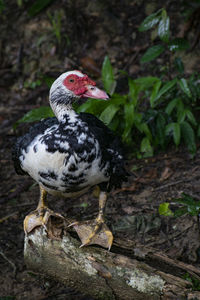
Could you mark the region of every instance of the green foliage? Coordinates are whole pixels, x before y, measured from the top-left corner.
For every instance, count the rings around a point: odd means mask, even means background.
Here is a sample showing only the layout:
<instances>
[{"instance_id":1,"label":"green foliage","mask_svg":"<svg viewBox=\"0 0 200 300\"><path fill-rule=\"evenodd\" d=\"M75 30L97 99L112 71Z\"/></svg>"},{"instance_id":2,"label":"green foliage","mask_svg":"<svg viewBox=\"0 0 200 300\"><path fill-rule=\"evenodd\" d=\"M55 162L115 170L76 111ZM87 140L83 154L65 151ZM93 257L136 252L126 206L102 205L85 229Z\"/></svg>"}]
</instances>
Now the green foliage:
<instances>
[{"instance_id":1,"label":"green foliage","mask_svg":"<svg viewBox=\"0 0 200 300\"><path fill-rule=\"evenodd\" d=\"M184 75L184 64L178 56L171 65L172 70L171 74L176 74L173 79L168 79L166 75L161 77L149 76L132 79L127 76L128 86L128 92L122 95L115 92L117 85L116 76L117 70L114 71L108 56L106 56L103 63L102 70L102 80L104 85L104 89L112 96L109 101L89 99L85 104L75 108L77 112L88 112L94 114L120 136L123 142L127 144L132 154L136 154L138 158L152 156L155 150L165 150L168 145L172 143L177 147L182 143L184 143L193 157L196 152L196 140L200 135L200 127L198 120L199 108L198 103L200 96L200 75L194 73L188 79ZM187 49L187 42L181 39L170 39L170 34L169 27L170 21L165 10L161 8L159 11L147 17L140 26L139 30L143 31L151 29L156 25L158 36L161 40L161 44L150 47L143 56L141 60L142 63L149 61L161 54L164 50L175 51L182 49ZM43 109L34 111L33 115L29 114L16 123L22 122L35 121L53 114L48 108L44 114ZM58 22L49 14L59 44L61 40L61 35L60 31L61 17L58 15ZM47 83L50 88L53 79L44 76L39 79ZM37 81L28 87L34 88L37 87ZM169 74L171 70L168 69Z\"/></svg>"},{"instance_id":2,"label":"green foliage","mask_svg":"<svg viewBox=\"0 0 200 300\"><path fill-rule=\"evenodd\" d=\"M0 0L0 14L2 14L3 10L4 12L5 6L4 0Z\"/></svg>"},{"instance_id":3,"label":"green foliage","mask_svg":"<svg viewBox=\"0 0 200 300\"><path fill-rule=\"evenodd\" d=\"M200 291L200 281L196 278L193 276L192 277L189 273L185 273L187 274L184 274L183 279L184 279L192 283L192 290L196 291ZM197 298L192 298L195 300L195 299L198 300Z\"/></svg>"},{"instance_id":4,"label":"green foliage","mask_svg":"<svg viewBox=\"0 0 200 300\"><path fill-rule=\"evenodd\" d=\"M149 48L148 49L142 57L140 61L141 63L145 63L150 61L154 59L160 55L160 54L164 52L165 49L163 45L156 45L154 46L153 46Z\"/></svg>"},{"instance_id":5,"label":"green foliage","mask_svg":"<svg viewBox=\"0 0 200 300\"><path fill-rule=\"evenodd\" d=\"M151 47L147 49L147 50L142 57L140 61L142 63L150 62L162 54L167 49L172 52L184 50L186 50L190 47L188 41L182 38L170 39L170 20L165 9L163 8L156 12L145 18L145 19L142 23L139 28L139 31L143 32L153 28L157 25L157 35L161 42L161 44L158 44Z\"/></svg>"},{"instance_id":6,"label":"green foliage","mask_svg":"<svg viewBox=\"0 0 200 300\"><path fill-rule=\"evenodd\" d=\"M189 195L183 193L181 198L173 199L173 202L179 205L180 206L181 204L181 207L176 209L173 211L169 208L170 204L171 203L165 202L159 205L159 214L161 215L170 216L179 217L183 215L188 214L192 216L198 216L200 212L200 201L198 201L194 199Z\"/></svg>"},{"instance_id":7,"label":"green foliage","mask_svg":"<svg viewBox=\"0 0 200 300\"><path fill-rule=\"evenodd\" d=\"M134 149L135 153L139 157L145 157L152 156L155 149L165 149L171 141L178 147L182 141L187 147L191 154L194 155L196 151L196 137L200 132L200 128L196 119L195 104L200 96L199 76L194 74L187 80L181 75L180 80L178 74L173 80L163 81L157 77L148 76L135 79L128 78L129 93L122 95L115 93L116 82L112 66L108 57L105 57L102 69L102 76L104 87L108 93L112 94L112 98L108 101L90 99L80 107L76 108L77 112L88 112L94 114L114 131L122 137L122 141L128 145L130 149ZM31 122L53 115L50 109L42 107L43 108L31 111L16 123L15 127L22 122ZM44 76L41 80L45 81L50 86L54 79ZM27 86L34 88L36 84Z\"/></svg>"},{"instance_id":8,"label":"green foliage","mask_svg":"<svg viewBox=\"0 0 200 300\"><path fill-rule=\"evenodd\" d=\"M197 128L197 121L190 106L191 98L194 99L190 87L190 79L176 77L172 80L163 82L157 77L142 77L134 80L130 78L128 79L129 91L128 95L120 95L114 92L113 86L117 86L114 77L112 67L108 57L106 57L103 64L102 74L105 90L113 94L111 100L107 101L96 101L90 100L77 109L78 112L88 112L96 115L112 129L122 136L122 140L130 146L134 145L134 138L138 145L138 136L140 141L139 151L144 156L149 156L153 155L154 149L157 148L165 149L171 140L177 147L182 140L187 146L192 155L196 153L195 132ZM191 82L198 81L198 77L194 77ZM147 109L143 110L145 104ZM196 88L193 89L197 92Z\"/></svg>"},{"instance_id":9,"label":"green foliage","mask_svg":"<svg viewBox=\"0 0 200 300\"><path fill-rule=\"evenodd\" d=\"M102 79L106 92L110 94L111 95L113 94L116 87L116 82L114 78L114 74L112 66L108 57L109 56L106 56L103 63L102 70Z\"/></svg>"},{"instance_id":10,"label":"green foliage","mask_svg":"<svg viewBox=\"0 0 200 300\"><path fill-rule=\"evenodd\" d=\"M29 15L32 17L38 14L39 13L50 4L54 1L56 0L35 0L33 4L28 10Z\"/></svg>"},{"instance_id":11,"label":"green foliage","mask_svg":"<svg viewBox=\"0 0 200 300\"><path fill-rule=\"evenodd\" d=\"M42 84L41 80L39 79L38 79L34 81L25 81L24 84L24 88L29 88L34 89Z\"/></svg>"},{"instance_id":12,"label":"green foliage","mask_svg":"<svg viewBox=\"0 0 200 300\"><path fill-rule=\"evenodd\" d=\"M165 203L160 204L159 209L159 213L160 215L169 216L174 216L174 213L170 210L169 205L171 204L167 202L163 202Z\"/></svg>"},{"instance_id":13,"label":"green foliage","mask_svg":"<svg viewBox=\"0 0 200 300\"><path fill-rule=\"evenodd\" d=\"M145 18L141 25L140 24L139 31L145 31L151 29L156 25L158 24L161 18L161 14L162 10L161 9L156 12Z\"/></svg>"},{"instance_id":14,"label":"green foliage","mask_svg":"<svg viewBox=\"0 0 200 300\"><path fill-rule=\"evenodd\" d=\"M58 44L62 43L61 42L61 22L62 16L61 12L57 11L55 11L54 15L52 15L49 13L48 12L48 16L51 22L53 28L53 32L56 37Z\"/></svg>"},{"instance_id":15,"label":"green foliage","mask_svg":"<svg viewBox=\"0 0 200 300\"><path fill-rule=\"evenodd\" d=\"M17 0L17 5L20 7L22 7L23 4L23 0Z\"/></svg>"},{"instance_id":16,"label":"green foliage","mask_svg":"<svg viewBox=\"0 0 200 300\"><path fill-rule=\"evenodd\" d=\"M42 79L48 87L50 90L51 86L55 80L56 79L48 76L42 76Z\"/></svg>"},{"instance_id":17,"label":"green foliage","mask_svg":"<svg viewBox=\"0 0 200 300\"><path fill-rule=\"evenodd\" d=\"M42 107L38 108L32 110L28 112L20 119L14 124L14 130L20 123L33 122L38 121L45 118L49 117L53 117L55 115L49 106L40 106Z\"/></svg>"}]
</instances>

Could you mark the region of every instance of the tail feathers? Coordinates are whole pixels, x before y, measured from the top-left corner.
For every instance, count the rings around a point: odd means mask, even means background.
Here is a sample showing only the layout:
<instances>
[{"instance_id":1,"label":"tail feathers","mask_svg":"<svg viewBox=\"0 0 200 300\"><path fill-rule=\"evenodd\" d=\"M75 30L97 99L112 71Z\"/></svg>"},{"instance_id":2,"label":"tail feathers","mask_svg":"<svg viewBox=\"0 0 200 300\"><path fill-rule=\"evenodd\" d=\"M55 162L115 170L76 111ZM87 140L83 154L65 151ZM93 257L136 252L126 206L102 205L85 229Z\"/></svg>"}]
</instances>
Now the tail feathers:
<instances>
[{"instance_id":1,"label":"tail feathers","mask_svg":"<svg viewBox=\"0 0 200 300\"><path fill-rule=\"evenodd\" d=\"M18 138L12 150L12 158L14 165L15 170L17 174L22 175L26 174L27 173L22 170L20 160L19 161L21 145L22 137L20 138Z\"/></svg>"},{"instance_id":2,"label":"tail feathers","mask_svg":"<svg viewBox=\"0 0 200 300\"><path fill-rule=\"evenodd\" d=\"M120 155L113 155L111 161L111 174L109 182L108 190L110 191L113 188L120 188L123 182L127 182L129 174L126 170L124 164L124 160L122 156Z\"/></svg>"}]
</instances>

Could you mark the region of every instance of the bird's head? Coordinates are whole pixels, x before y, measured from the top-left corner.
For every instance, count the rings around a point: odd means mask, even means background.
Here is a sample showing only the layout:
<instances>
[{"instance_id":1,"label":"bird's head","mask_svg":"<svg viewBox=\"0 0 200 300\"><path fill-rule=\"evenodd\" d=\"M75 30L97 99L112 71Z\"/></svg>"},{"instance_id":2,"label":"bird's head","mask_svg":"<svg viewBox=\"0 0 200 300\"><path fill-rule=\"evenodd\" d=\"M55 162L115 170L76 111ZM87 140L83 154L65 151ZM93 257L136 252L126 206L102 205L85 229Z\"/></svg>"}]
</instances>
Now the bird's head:
<instances>
[{"instance_id":1,"label":"bird's head","mask_svg":"<svg viewBox=\"0 0 200 300\"><path fill-rule=\"evenodd\" d=\"M56 79L52 85L50 91L50 100L51 104L61 104L70 105L75 101L78 99L83 98L89 98L102 99L106 100L110 97L106 94L106 92L96 87L96 83L92 80L86 75L79 71L75 70L73 71L65 72Z\"/></svg>"}]
</instances>

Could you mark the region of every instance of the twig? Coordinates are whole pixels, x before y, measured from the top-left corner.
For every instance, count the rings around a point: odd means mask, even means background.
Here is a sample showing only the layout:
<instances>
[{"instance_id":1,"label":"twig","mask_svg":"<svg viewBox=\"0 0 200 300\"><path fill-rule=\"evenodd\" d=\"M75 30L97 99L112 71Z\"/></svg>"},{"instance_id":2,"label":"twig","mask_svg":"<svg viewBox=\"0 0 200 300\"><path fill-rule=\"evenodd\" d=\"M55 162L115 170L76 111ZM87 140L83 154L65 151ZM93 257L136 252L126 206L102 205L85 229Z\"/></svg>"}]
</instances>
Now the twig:
<instances>
[{"instance_id":1,"label":"twig","mask_svg":"<svg viewBox=\"0 0 200 300\"><path fill-rule=\"evenodd\" d=\"M11 265L13 269L13 274L15 278L16 274L17 268L16 266L11 260L7 258L7 257L0 248L0 255Z\"/></svg>"},{"instance_id":2,"label":"twig","mask_svg":"<svg viewBox=\"0 0 200 300\"><path fill-rule=\"evenodd\" d=\"M167 188L171 186L176 185L180 183L190 181L191 179L186 180L186 179L182 180L179 180L166 184L153 189L153 191L157 191Z\"/></svg>"},{"instance_id":3,"label":"twig","mask_svg":"<svg viewBox=\"0 0 200 300\"><path fill-rule=\"evenodd\" d=\"M9 218L17 214L19 212L15 212L13 213L8 215L1 218L0 219L0 223L2 223L8 219Z\"/></svg>"},{"instance_id":4,"label":"twig","mask_svg":"<svg viewBox=\"0 0 200 300\"><path fill-rule=\"evenodd\" d=\"M23 202L25 203L22 203L14 205L14 208L20 207L29 206L35 205L35 202L31 202L27 203ZM13 207L13 206L12 205L12 207Z\"/></svg>"}]
</instances>

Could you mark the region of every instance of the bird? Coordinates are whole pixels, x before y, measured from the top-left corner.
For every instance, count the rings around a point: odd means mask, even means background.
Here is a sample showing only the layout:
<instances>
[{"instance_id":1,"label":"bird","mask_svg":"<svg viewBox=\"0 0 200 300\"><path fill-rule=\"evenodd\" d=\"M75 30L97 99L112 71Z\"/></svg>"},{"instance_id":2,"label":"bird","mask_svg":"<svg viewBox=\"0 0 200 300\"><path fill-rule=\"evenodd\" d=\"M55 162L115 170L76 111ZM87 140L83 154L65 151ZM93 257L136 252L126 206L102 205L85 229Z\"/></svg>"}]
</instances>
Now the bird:
<instances>
[{"instance_id":1,"label":"bird","mask_svg":"<svg viewBox=\"0 0 200 300\"><path fill-rule=\"evenodd\" d=\"M18 137L13 148L12 155L15 169L17 174L22 175L27 174L31 177L38 183L40 190L40 198L36 209L28 214L24 220L24 230L26 235L39 226L46 227L50 215L61 217L63 216L49 209L46 202L47 194L64 197L71 200L83 194L93 187L99 186L99 204L98 215L94 220L80 221L76 221L68 225L74 227L81 241L81 247L93 244L98 244L110 250L113 242L113 235L105 222L105 209L108 193L114 188L119 188L125 180L127 182L127 176L120 138L115 135L105 124L92 114L86 113L77 113L73 108L73 104L79 100L88 98L107 100L110 98L106 92L96 86L96 82L91 79L85 74L77 70L62 73L53 83L50 89L49 96L49 103L56 117L44 119L33 125L27 133L23 137Z\"/></svg>"}]
</instances>

